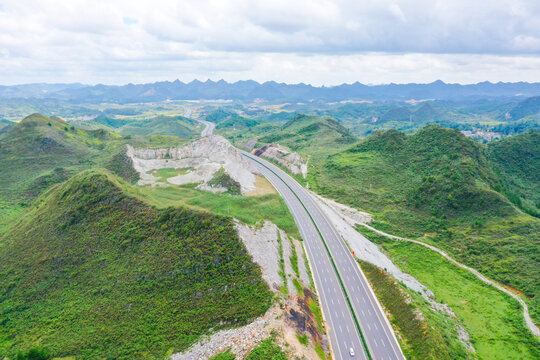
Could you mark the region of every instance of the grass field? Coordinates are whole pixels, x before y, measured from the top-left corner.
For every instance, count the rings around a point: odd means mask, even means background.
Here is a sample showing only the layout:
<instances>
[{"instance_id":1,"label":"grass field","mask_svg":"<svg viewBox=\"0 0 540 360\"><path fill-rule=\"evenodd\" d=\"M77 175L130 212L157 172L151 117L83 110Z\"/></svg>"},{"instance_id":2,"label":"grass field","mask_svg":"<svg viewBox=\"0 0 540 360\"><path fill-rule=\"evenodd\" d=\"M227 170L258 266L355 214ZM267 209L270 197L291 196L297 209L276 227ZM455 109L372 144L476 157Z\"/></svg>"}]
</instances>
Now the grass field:
<instances>
[{"instance_id":1,"label":"grass field","mask_svg":"<svg viewBox=\"0 0 540 360\"><path fill-rule=\"evenodd\" d=\"M197 209L211 212L216 214L234 217L247 224L254 225L260 223L265 220L271 221L290 235L300 240L299 233L293 218L284 202L278 194L270 194L259 196L237 196L226 194L213 193L206 191L202 191L195 189L196 184L190 184L181 186L172 185L165 187L132 187L131 191L136 195L147 202L160 208L186 206Z\"/></svg>"}]
</instances>

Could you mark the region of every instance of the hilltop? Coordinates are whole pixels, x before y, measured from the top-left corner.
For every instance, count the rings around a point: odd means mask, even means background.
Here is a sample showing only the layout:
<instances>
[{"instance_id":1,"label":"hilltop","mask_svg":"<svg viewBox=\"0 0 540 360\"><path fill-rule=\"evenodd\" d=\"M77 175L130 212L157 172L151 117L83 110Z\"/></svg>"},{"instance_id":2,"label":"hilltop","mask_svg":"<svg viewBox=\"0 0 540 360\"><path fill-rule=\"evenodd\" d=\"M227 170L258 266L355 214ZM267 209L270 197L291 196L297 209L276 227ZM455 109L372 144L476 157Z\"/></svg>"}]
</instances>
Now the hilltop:
<instances>
[{"instance_id":1,"label":"hilltop","mask_svg":"<svg viewBox=\"0 0 540 360\"><path fill-rule=\"evenodd\" d=\"M90 170L77 175L41 195L38 199L0 240L0 278L5 286L0 287L0 356L14 358L17 351L35 347L47 348L54 357L74 356L89 359L115 358L122 359L162 358L173 351L183 350L211 328L218 329L243 324L268 310L272 297L258 267L253 263L239 239L231 219L184 208L155 209L131 196L128 184L105 170Z\"/></svg>"}]
</instances>

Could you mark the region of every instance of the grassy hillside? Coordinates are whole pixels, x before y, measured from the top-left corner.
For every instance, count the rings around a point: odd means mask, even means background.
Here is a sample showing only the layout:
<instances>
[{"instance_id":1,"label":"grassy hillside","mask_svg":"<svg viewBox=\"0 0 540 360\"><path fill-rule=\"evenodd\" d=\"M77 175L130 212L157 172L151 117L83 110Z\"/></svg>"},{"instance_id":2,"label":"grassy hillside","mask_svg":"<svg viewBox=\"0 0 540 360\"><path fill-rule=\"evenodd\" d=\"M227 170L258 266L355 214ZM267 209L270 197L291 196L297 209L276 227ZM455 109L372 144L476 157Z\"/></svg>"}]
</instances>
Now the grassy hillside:
<instances>
[{"instance_id":1,"label":"grassy hillside","mask_svg":"<svg viewBox=\"0 0 540 360\"><path fill-rule=\"evenodd\" d=\"M258 125L263 122L259 120L255 120L247 118L241 116L233 115L218 123L215 129L233 128L238 130L243 129L250 128Z\"/></svg>"},{"instance_id":2,"label":"grassy hillside","mask_svg":"<svg viewBox=\"0 0 540 360\"><path fill-rule=\"evenodd\" d=\"M35 193L37 183L42 183L40 177L49 175L48 171L58 168L69 168L80 169L90 166L94 157L121 136L112 134L102 130L90 131L84 131L73 128L58 118L51 118L35 114L24 119L9 131L0 136L0 166L5 170L0 173L0 197L5 198L11 198L24 199L28 191Z\"/></svg>"},{"instance_id":3,"label":"grassy hillside","mask_svg":"<svg viewBox=\"0 0 540 360\"><path fill-rule=\"evenodd\" d=\"M90 130L101 129L109 131L113 131L123 135L139 135L143 136L150 135L167 135L176 136L183 139L190 139L200 132L196 127L198 123L191 119L180 116L167 116L163 115L151 117L143 119L135 119L113 118L103 115L92 120L82 121L71 121L70 124L82 129Z\"/></svg>"},{"instance_id":4,"label":"grassy hillside","mask_svg":"<svg viewBox=\"0 0 540 360\"><path fill-rule=\"evenodd\" d=\"M129 166L129 161L123 154L127 143L137 146L166 146L177 145L182 142L181 138L166 136L150 136L146 137L134 136L123 136L100 129L94 130L83 130L71 126L59 118L34 114L27 117L0 135L0 205L0 234L16 215L40 193L53 184L64 181L71 176L85 169L100 167L105 167L115 172L129 181L135 181L137 176Z\"/></svg>"},{"instance_id":5,"label":"grassy hillside","mask_svg":"<svg viewBox=\"0 0 540 360\"><path fill-rule=\"evenodd\" d=\"M409 109L405 107L396 107L389 110L384 114L380 117L380 122L404 122L411 121L411 113Z\"/></svg>"},{"instance_id":6,"label":"grassy hillside","mask_svg":"<svg viewBox=\"0 0 540 360\"><path fill-rule=\"evenodd\" d=\"M312 188L324 195L355 207L375 214L378 227L389 232L423 240L446 250L460 261L505 284L512 286L526 293L534 318L540 322L540 286L536 280L540 277L540 264L537 255L540 251L540 220L522 213L500 191L509 180L507 176L498 176L490 161L491 155L486 146L467 138L457 131L431 125L409 136L394 130L374 134L350 149L331 156L320 166L311 166L308 175L308 180Z\"/></svg>"},{"instance_id":7,"label":"grassy hillside","mask_svg":"<svg viewBox=\"0 0 540 360\"><path fill-rule=\"evenodd\" d=\"M503 190L513 202L529 214L540 217L540 133L531 131L529 132L517 135L497 141L489 143L488 147L490 158L494 164L495 169L499 172L503 181Z\"/></svg>"},{"instance_id":8,"label":"grassy hillside","mask_svg":"<svg viewBox=\"0 0 540 360\"><path fill-rule=\"evenodd\" d=\"M300 114L293 117L292 119L281 125L273 123L264 123L248 128L234 131L230 129L219 129L219 125L217 132L224 135L233 142L241 142L253 139L258 139L258 146L271 143L278 143L286 146L295 151L317 157L320 156L325 157L329 154L345 148L357 140L350 132L335 119L328 117L309 116Z\"/></svg>"},{"instance_id":9,"label":"grassy hillside","mask_svg":"<svg viewBox=\"0 0 540 360\"><path fill-rule=\"evenodd\" d=\"M522 101L513 107L508 113L511 119L516 120L532 115L538 115L540 112L540 97L532 97Z\"/></svg>"},{"instance_id":10,"label":"grassy hillside","mask_svg":"<svg viewBox=\"0 0 540 360\"><path fill-rule=\"evenodd\" d=\"M281 126L280 132L260 139L260 141L265 143L278 142L289 147L295 151L303 149L308 147L313 148L323 148L329 146L334 146L347 145L356 141L356 138L343 126L335 119L328 117L324 118L299 114Z\"/></svg>"},{"instance_id":11,"label":"grassy hillside","mask_svg":"<svg viewBox=\"0 0 540 360\"><path fill-rule=\"evenodd\" d=\"M0 240L0 357L9 356L13 358L17 351L38 347L46 347L54 357L74 356L86 359L116 358L121 359L143 359L163 358L166 354L184 349L211 328L217 329L244 323L261 314L269 307L271 295L257 268L238 239L231 219L181 208L156 209L132 197L122 189L130 187L118 178L103 170L91 170L80 174L46 192Z\"/></svg>"}]
</instances>

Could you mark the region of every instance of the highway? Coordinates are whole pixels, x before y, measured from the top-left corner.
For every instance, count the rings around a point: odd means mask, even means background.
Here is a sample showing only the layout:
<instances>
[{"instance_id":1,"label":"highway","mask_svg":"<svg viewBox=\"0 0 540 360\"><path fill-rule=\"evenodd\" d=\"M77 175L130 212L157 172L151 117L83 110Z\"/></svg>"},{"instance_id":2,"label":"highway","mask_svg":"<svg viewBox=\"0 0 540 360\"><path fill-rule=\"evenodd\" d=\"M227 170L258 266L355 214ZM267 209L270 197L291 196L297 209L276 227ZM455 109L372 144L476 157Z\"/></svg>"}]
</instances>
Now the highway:
<instances>
[{"instance_id":1,"label":"highway","mask_svg":"<svg viewBox=\"0 0 540 360\"><path fill-rule=\"evenodd\" d=\"M372 359L390 360L405 359L392 329L364 275L343 240L308 192L290 176L274 165L252 154L242 151L243 155L268 179L281 195L291 212L303 239L327 326L334 359L368 359L370 355ZM365 340L364 346L358 327L360 328ZM350 356L351 347L356 355Z\"/></svg>"},{"instance_id":2,"label":"highway","mask_svg":"<svg viewBox=\"0 0 540 360\"><path fill-rule=\"evenodd\" d=\"M216 125L217 124L213 123L207 121L201 120L197 120L200 122L204 124L205 126L201 134L201 137L204 137L211 136Z\"/></svg>"}]
</instances>

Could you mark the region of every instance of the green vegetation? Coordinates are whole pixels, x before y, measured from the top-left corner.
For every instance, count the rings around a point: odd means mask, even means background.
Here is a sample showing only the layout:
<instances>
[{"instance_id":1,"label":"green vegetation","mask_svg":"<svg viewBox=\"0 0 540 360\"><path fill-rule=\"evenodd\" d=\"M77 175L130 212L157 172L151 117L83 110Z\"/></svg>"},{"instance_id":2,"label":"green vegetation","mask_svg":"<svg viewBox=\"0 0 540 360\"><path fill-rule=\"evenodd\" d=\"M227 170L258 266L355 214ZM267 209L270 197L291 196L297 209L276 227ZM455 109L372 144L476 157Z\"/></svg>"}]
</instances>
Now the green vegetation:
<instances>
[{"instance_id":1,"label":"green vegetation","mask_svg":"<svg viewBox=\"0 0 540 360\"><path fill-rule=\"evenodd\" d=\"M375 215L375 226L386 232L418 239L434 244L451 254L459 261L475 268L487 276L525 292L532 314L536 321L540 321L540 284L536 281L540 276L540 265L537 255L540 251L540 220L523 214L504 195L504 187L512 189L509 184L512 177L523 184L532 183L537 180L528 180L527 174L516 176L514 168L498 172L492 162L494 150L490 153L488 147L462 135L458 131L430 125L412 135L406 135L395 130L376 133L347 150L330 156L321 164L313 163L308 174L308 181L312 189L323 195ZM538 158L531 157L531 170L538 168ZM526 157L528 152L518 152L516 156ZM535 136L524 134L524 138Z\"/></svg>"},{"instance_id":2,"label":"green vegetation","mask_svg":"<svg viewBox=\"0 0 540 360\"><path fill-rule=\"evenodd\" d=\"M222 187L228 190L225 192L232 195L241 195L241 187L239 183L230 177L230 175L226 172L224 168L222 167L214 174L211 180L207 182L208 185L214 187Z\"/></svg>"},{"instance_id":3,"label":"green vegetation","mask_svg":"<svg viewBox=\"0 0 540 360\"><path fill-rule=\"evenodd\" d=\"M307 334L304 334L302 335L298 333L296 333L296 336L299 342L303 345L307 347L309 344L309 342Z\"/></svg>"},{"instance_id":4,"label":"green vegetation","mask_svg":"<svg viewBox=\"0 0 540 360\"><path fill-rule=\"evenodd\" d=\"M163 115L142 119L135 119L113 118L103 115L92 120L84 121L75 121L70 123L82 129L102 129L117 132L123 135L139 135L143 136L152 135L170 135L185 139L190 139L199 133L196 127L198 123L191 119L186 118L182 116L169 116Z\"/></svg>"},{"instance_id":5,"label":"green vegetation","mask_svg":"<svg viewBox=\"0 0 540 360\"><path fill-rule=\"evenodd\" d=\"M47 349L39 348L32 348L25 352L19 351L14 359L18 360L47 360L51 358L51 356Z\"/></svg>"},{"instance_id":6,"label":"green vegetation","mask_svg":"<svg viewBox=\"0 0 540 360\"><path fill-rule=\"evenodd\" d=\"M297 278L293 278L292 281L294 286L297 291L298 294L303 294L303 287L300 283Z\"/></svg>"},{"instance_id":7,"label":"green vegetation","mask_svg":"<svg viewBox=\"0 0 540 360\"><path fill-rule=\"evenodd\" d=\"M116 174L125 180L130 183L136 183L140 178L138 173L133 167L133 163L132 159L127 156L125 147L120 149L105 165L105 168Z\"/></svg>"},{"instance_id":8,"label":"green vegetation","mask_svg":"<svg viewBox=\"0 0 540 360\"><path fill-rule=\"evenodd\" d=\"M286 354L283 351L275 342L275 338L269 338L262 341L260 345L259 345L249 353L245 360L287 360Z\"/></svg>"},{"instance_id":9,"label":"green vegetation","mask_svg":"<svg viewBox=\"0 0 540 360\"><path fill-rule=\"evenodd\" d=\"M260 120L256 120L243 117L239 116L230 116L224 120L219 122L215 129L221 129L232 128L235 130L239 130L253 127L258 125L262 123Z\"/></svg>"},{"instance_id":10,"label":"green vegetation","mask_svg":"<svg viewBox=\"0 0 540 360\"><path fill-rule=\"evenodd\" d=\"M320 344L318 343L316 343L315 346L315 350L318 355L321 358L319 359L325 360L327 358L325 353Z\"/></svg>"},{"instance_id":11,"label":"green vegetation","mask_svg":"<svg viewBox=\"0 0 540 360\"><path fill-rule=\"evenodd\" d=\"M210 358L209 360L235 360L236 358L236 356L228 350L224 352L216 355Z\"/></svg>"},{"instance_id":12,"label":"green vegetation","mask_svg":"<svg viewBox=\"0 0 540 360\"><path fill-rule=\"evenodd\" d=\"M490 143L488 145L490 159L493 161L495 168L500 174L504 181L502 190L513 203L529 214L540 218L540 133L531 131L526 133L521 134Z\"/></svg>"},{"instance_id":13,"label":"green vegetation","mask_svg":"<svg viewBox=\"0 0 540 360\"><path fill-rule=\"evenodd\" d=\"M536 359L540 354L540 341L531 334L524 322L519 303L509 296L482 282L469 272L454 265L437 253L418 244L390 240L360 226L359 230L371 240L381 245L383 250L389 255L393 262L403 270L416 278L423 284L433 291L436 301L449 305L470 335L472 343L479 358L484 359ZM414 340L414 329L408 329L411 324L396 321L397 326L400 322L408 335ZM420 345L415 352L429 350L428 342L423 349ZM454 358L460 353L450 352L450 358ZM436 326L433 332L441 331L442 326ZM392 312L397 318L408 314L401 314ZM416 296L415 303L420 303L421 299ZM424 315L429 314L421 308ZM381 298L388 298L383 293Z\"/></svg>"},{"instance_id":14,"label":"green vegetation","mask_svg":"<svg viewBox=\"0 0 540 360\"><path fill-rule=\"evenodd\" d=\"M407 359L455 359L474 358L457 339L458 335L455 327L454 320L433 310L427 302L422 297L396 282L394 278L383 270L367 262L359 261L364 272L375 292L379 300L391 317L392 324L399 331L401 346Z\"/></svg>"},{"instance_id":15,"label":"green vegetation","mask_svg":"<svg viewBox=\"0 0 540 360\"><path fill-rule=\"evenodd\" d=\"M322 312L318 305L318 303L310 297L308 300L308 306L310 310L314 315L317 323L317 328L322 332L324 328L323 324L324 322L322 315Z\"/></svg>"},{"instance_id":16,"label":"green vegetation","mask_svg":"<svg viewBox=\"0 0 540 360\"><path fill-rule=\"evenodd\" d=\"M153 175L156 179L157 181L166 182L166 180L172 177L183 175L187 173L193 169L189 167L187 168L164 168L152 170L148 172L149 174Z\"/></svg>"},{"instance_id":17,"label":"green vegetation","mask_svg":"<svg viewBox=\"0 0 540 360\"><path fill-rule=\"evenodd\" d=\"M336 120L332 118L322 118L315 116L308 116L299 114L281 126L280 131L260 138L259 141L263 143L270 143L277 142L290 148L294 151L299 151L306 148L325 148L329 146L337 146L345 144L350 144L356 141L356 138L344 127Z\"/></svg>"},{"instance_id":18,"label":"green vegetation","mask_svg":"<svg viewBox=\"0 0 540 360\"><path fill-rule=\"evenodd\" d=\"M138 176L131 167L129 160L124 153L126 144L137 146L169 146L180 142L180 138L168 136L151 136L143 138L138 136L124 137L101 129L95 130L82 130L71 127L62 120L54 117L50 118L39 114L32 114L0 135L0 198L0 234L9 227L10 219L15 216L39 194L53 184L65 181L71 176L89 168L104 167L113 171L128 181L135 182Z\"/></svg>"},{"instance_id":19,"label":"green vegetation","mask_svg":"<svg viewBox=\"0 0 540 360\"><path fill-rule=\"evenodd\" d=\"M298 262L298 257L295 244L294 244L293 240L289 238L290 243L291 253L290 260L291 266L297 277L300 277Z\"/></svg>"},{"instance_id":20,"label":"green vegetation","mask_svg":"<svg viewBox=\"0 0 540 360\"><path fill-rule=\"evenodd\" d=\"M539 114L540 108L540 97L531 97L522 101L516 105L509 111L508 110L508 115L513 119L518 120L528 116L535 115Z\"/></svg>"},{"instance_id":21,"label":"green vegetation","mask_svg":"<svg viewBox=\"0 0 540 360\"><path fill-rule=\"evenodd\" d=\"M246 129L239 131L217 131L236 143L246 141L255 138L259 139L257 146L272 143L278 143L288 147L292 150L298 152L313 155L332 153L347 146L356 141L355 137L335 119L328 117L323 118L316 116L308 116L300 114L295 116L284 124L280 126L276 124L265 123Z\"/></svg>"},{"instance_id":22,"label":"green vegetation","mask_svg":"<svg viewBox=\"0 0 540 360\"><path fill-rule=\"evenodd\" d=\"M104 170L92 170L81 173L43 193L0 240L0 357L8 356L12 358L20 351L33 347L46 347L54 357L74 356L87 359L100 359L110 357L121 359L161 359L168 353L185 349L211 328L217 330L246 323L265 312L271 304L272 295L239 239L230 218L182 208L156 209L134 198L131 186Z\"/></svg>"},{"instance_id":23,"label":"green vegetation","mask_svg":"<svg viewBox=\"0 0 540 360\"><path fill-rule=\"evenodd\" d=\"M252 225L260 224L265 220L271 221L290 235L300 239L299 233L293 218L284 202L278 194L269 194L261 196L232 196L228 194L222 194L199 190L195 189L196 184L187 184L180 186L154 187L133 187L132 192L141 199L160 208L185 206L204 211L208 211L216 214L233 217L247 224Z\"/></svg>"}]
</instances>

